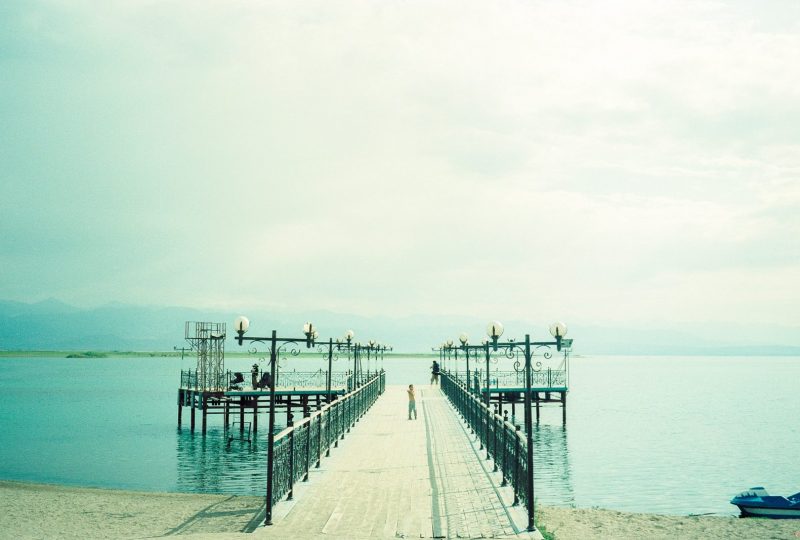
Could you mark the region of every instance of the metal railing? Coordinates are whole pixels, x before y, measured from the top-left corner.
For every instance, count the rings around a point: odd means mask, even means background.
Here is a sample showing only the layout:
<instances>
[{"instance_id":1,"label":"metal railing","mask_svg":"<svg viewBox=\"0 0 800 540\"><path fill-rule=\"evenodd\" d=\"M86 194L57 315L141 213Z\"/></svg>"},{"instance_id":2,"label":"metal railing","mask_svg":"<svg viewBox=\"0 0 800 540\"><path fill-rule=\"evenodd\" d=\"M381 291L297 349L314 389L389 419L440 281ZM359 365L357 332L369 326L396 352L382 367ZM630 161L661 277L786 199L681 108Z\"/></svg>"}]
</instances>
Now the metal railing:
<instances>
[{"instance_id":1,"label":"metal railing","mask_svg":"<svg viewBox=\"0 0 800 540\"><path fill-rule=\"evenodd\" d=\"M273 470L266 473L273 475L272 494L267 494L271 507L286 495L289 501L293 496L294 485L300 480L306 481L311 468L319 468L322 455L329 456L331 447L337 447L339 439L343 439L345 435L374 403L385 388L385 373L381 371L372 376L364 385L323 407L309 416L283 430L275 436Z\"/></svg>"},{"instance_id":2,"label":"metal railing","mask_svg":"<svg viewBox=\"0 0 800 540\"><path fill-rule=\"evenodd\" d=\"M536 390L544 390L554 388L566 388L568 382L566 370L548 368L540 371L531 371L531 389ZM495 371L489 373L489 388L513 388L523 392L525 386L525 376L524 371ZM486 387L486 372L477 368L471 375L472 392L479 392ZM464 385L464 372L444 371L460 384Z\"/></svg>"},{"instance_id":3,"label":"metal railing","mask_svg":"<svg viewBox=\"0 0 800 540\"><path fill-rule=\"evenodd\" d=\"M277 387L286 388L326 388L327 372L321 369L314 372L281 371L278 378ZM201 390L200 378L196 369L181 370L181 389ZM352 372L333 372L331 376L331 388L337 389L344 388L348 391L352 390ZM234 386L236 372L228 371L209 387L219 390L227 390ZM242 371L243 381L239 381L243 388L250 388L253 383L253 371ZM260 381L263 373L260 369L256 374L255 380Z\"/></svg>"},{"instance_id":4,"label":"metal railing","mask_svg":"<svg viewBox=\"0 0 800 540\"><path fill-rule=\"evenodd\" d=\"M566 370L557 370L550 368L539 371L531 371L531 387L535 389L540 388L567 387L567 374ZM497 372L490 372L490 386L497 388L504 387L525 388L525 375L524 371L511 371Z\"/></svg>"},{"instance_id":5,"label":"metal railing","mask_svg":"<svg viewBox=\"0 0 800 540\"><path fill-rule=\"evenodd\" d=\"M441 377L441 389L480 441L481 448L487 451L486 459L494 459L494 471L499 471L503 474L502 486L510 484L513 488L515 505L522 501L529 510L532 506L527 490L527 442L519 427L506 420L488 407L474 394L468 391L462 380L458 380L444 372Z\"/></svg>"}]
</instances>

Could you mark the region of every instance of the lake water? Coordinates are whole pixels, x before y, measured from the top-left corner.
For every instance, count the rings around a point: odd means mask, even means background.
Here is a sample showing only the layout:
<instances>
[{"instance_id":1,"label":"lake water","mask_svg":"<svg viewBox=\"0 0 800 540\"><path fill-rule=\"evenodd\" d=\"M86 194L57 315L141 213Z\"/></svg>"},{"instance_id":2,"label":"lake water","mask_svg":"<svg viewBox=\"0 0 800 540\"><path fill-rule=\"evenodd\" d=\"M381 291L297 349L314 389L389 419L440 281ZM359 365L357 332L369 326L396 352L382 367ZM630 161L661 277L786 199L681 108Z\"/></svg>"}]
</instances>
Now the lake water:
<instances>
[{"instance_id":1,"label":"lake water","mask_svg":"<svg viewBox=\"0 0 800 540\"><path fill-rule=\"evenodd\" d=\"M577 357L571 359L567 427L562 427L560 407L545 407L535 433L536 496L540 503L563 506L592 507L671 514L738 513L727 501L739 491L759 484L780 495L800 492L800 357ZM184 409L184 429L177 429L177 391L180 369L194 368L194 359L142 357L96 359L0 358L0 475L2 479L154 491L204 492L263 495L266 433L262 428L253 444L235 441L227 448L219 416L211 416L206 437L188 430L188 409ZM388 384L428 384L430 358L393 358L384 360ZM253 358L227 358L227 369L248 371ZM299 371L323 368L320 360L293 359L292 364ZM266 412L258 424L267 427ZM346 370L344 362L333 370Z\"/></svg>"}]
</instances>

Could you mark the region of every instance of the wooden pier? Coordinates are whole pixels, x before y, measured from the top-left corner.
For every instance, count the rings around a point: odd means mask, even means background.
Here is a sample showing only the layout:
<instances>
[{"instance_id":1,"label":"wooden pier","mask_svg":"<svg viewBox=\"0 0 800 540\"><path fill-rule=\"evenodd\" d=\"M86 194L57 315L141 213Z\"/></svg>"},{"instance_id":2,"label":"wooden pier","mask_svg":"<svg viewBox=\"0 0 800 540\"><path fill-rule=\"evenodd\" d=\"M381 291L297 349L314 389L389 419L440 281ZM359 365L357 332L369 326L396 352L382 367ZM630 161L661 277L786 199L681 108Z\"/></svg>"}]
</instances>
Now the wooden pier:
<instances>
[{"instance_id":1,"label":"wooden pier","mask_svg":"<svg viewBox=\"0 0 800 540\"><path fill-rule=\"evenodd\" d=\"M201 417L201 433L207 433L207 416L212 415L222 415L225 427L233 423L232 418L238 415L237 425L244 426L247 417L251 418L253 432L258 430L258 411L269 409L269 391L236 392L218 391L197 391L190 389L178 389L178 427L182 426L183 407L190 407L190 430L196 430L196 415L198 411ZM304 418L313 410L320 410L324 404L328 403L328 392L324 389L287 389L285 390L276 390L276 411L282 410L290 420L298 411ZM332 401L345 393L345 389L333 389L331 393Z\"/></svg>"},{"instance_id":2,"label":"wooden pier","mask_svg":"<svg viewBox=\"0 0 800 540\"><path fill-rule=\"evenodd\" d=\"M183 425L183 407L190 407L190 428L193 432L196 428L196 417L199 411L201 426L201 433L206 434L209 415L223 415L223 425L227 428L235 423L240 431L244 431L249 424L253 432L257 432L259 411L269 409L269 388L250 389L246 387L235 389L228 385L224 388L210 389L199 388L191 382L194 380L183 371L178 392L178 428ZM281 386L280 382L276 389L276 413L281 412L286 415L287 422L291 422L296 414L306 417L314 410L320 410L324 405L337 399L346 393L352 384L348 373L341 373L334 379L337 384L328 390L325 386L304 386L297 383L297 377L287 380L288 386ZM305 375L315 375L320 372L313 372ZM248 424L247 418L251 419Z\"/></svg>"},{"instance_id":3,"label":"wooden pier","mask_svg":"<svg viewBox=\"0 0 800 540\"><path fill-rule=\"evenodd\" d=\"M513 506L514 496L511 488L502 486L502 478L485 459L469 430L438 387L421 387L417 392L418 420L407 420L406 386L387 386L385 392L329 459L322 460L322 468L311 470L310 481L295 487L293 500L280 502L275 508L272 526L261 528L258 535L271 538L315 539L322 536L330 538L538 538L538 533L526 532L527 518L523 506Z\"/></svg>"}]
</instances>

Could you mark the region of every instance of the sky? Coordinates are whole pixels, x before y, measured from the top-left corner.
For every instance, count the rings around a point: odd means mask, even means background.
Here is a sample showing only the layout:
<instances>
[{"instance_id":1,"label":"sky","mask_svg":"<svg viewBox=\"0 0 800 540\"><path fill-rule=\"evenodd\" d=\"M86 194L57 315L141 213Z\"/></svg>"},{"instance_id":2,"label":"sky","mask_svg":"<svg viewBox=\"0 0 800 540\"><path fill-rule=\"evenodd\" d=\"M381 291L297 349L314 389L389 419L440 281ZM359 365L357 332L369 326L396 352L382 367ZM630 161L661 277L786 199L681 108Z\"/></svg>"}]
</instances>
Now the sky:
<instances>
[{"instance_id":1,"label":"sky","mask_svg":"<svg viewBox=\"0 0 800 540\"><path fill-rule=\"evenodd\" d=\"M86 308L112 302L233 309L325 310L369 316L464 315L545 324L555 320L631 328L665 324L800 327L800 5L797 1L383 1L5 1L0 6L0 299L29 302L52 298Z\"/></svg>"}]
</instances>

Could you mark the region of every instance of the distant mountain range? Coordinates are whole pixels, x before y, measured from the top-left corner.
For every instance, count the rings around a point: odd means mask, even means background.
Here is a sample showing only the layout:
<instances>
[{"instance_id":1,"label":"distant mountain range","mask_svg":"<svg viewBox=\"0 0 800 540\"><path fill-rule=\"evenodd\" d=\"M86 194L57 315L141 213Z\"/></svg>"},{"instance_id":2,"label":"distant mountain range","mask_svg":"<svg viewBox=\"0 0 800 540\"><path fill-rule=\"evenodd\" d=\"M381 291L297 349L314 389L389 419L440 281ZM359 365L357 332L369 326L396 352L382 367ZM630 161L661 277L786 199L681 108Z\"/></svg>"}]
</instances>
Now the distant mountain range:
<instances>
[{"instance_id":1,"label":"distant mountain range","mask_svg":"<svg viewBox=\"0 0 800 540\"><path fill-rule=\"evenodd\" d=\"M227 349L236 350L230 325L239 313L178 307L141 306L116 303L89 309L78 308L53 299L35 303L0 301L0 350L151 351L168 351L184 345L185 321L225 322L229 325ZM611 354L654 355L800 355L800 327L739 328L728 325L703 325L704 333L695 332L690 325L675 325L669 328L634 327L618 328L574 323L570 325L569 336L575 339L573 353L587 355ZM306 313L282 313L250 312L251 334L268 335L274 328L282 335L301 336L303 322L313 321L323 338L340 337L348 328L355 331L357 340L375 340L392 345L395 351L409 353L429 352L446 338L456 340L461 331L468 331L473 341L480 341L487 321L476 317L462 316L369 317L326 311ZM522 321L505 321L506 336L522 339L527 330L534 340L550 340L546 326L529 324Z\"/></svg>"}]
</instances>

